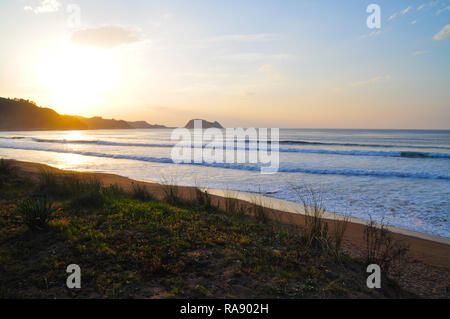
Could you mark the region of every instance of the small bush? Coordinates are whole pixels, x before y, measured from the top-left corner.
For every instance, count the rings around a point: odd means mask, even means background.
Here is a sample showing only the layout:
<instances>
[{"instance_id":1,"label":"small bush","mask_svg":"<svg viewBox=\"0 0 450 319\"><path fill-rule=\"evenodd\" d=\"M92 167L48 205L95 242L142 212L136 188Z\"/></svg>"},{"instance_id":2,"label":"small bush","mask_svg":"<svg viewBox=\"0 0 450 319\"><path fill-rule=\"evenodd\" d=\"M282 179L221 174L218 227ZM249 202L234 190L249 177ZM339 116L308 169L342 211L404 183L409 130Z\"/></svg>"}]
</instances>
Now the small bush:
<instances>
[{"instance_id":1,"label":"small bush","mask_svg":"<svg viewBox=\"0 0 450 319\"><path fill-rule=\"evenodd\" d=\"M349 216L345 215L342 219L338 219L336 215L335 215L333 220L334 224L333 232L332 236L334 241L334 252L336 257L339 257L346 230L349 222Z\"/></svg>"},{"instance_id":2,"label":"small bush","mask_svg":"<svg viewBox=\"0 0 450 319\"><path fill-rule=\"evenodd\" d=\"M101 208L104 204L109 190L109 192L114 190L103 188L101 183L96 177L79 177L75 175L58 175L49 171L43 170L40 174L40 181L38 190L38 194L59 198L67 199L71 198L71 206L76 207L84 207Z\"/></svg>"},{"instance_id":3,"label":"small bush","mask_svg":"<svg viewBox=\"0 0 450 319\"><path fill-rule=\"evenodd\" d=\"M73 200L72 198L71 205L77 207L102 208L106 200L106 199L101 182L95 178L83 179L79 179L75 178L69 185L67 194L72 194Z\"/></svg>"},{"instance_id":4,"label":"small bush","mask_svg":"<svg viewBox=\"0 0 450 319\"><path fill-rule=\"evenodd\" d=\"M182 202L180 196L179 191L179 187L175 185L166 184L162 184L161 186L163 191L163 197L164 201L172 205L176 204L180 204Z\"/></svg>"},{"instance_id":5,"label":"small bush","mask_svg":"<svg viewBox=\"0 0 450 319\"><path fill-rule=\"evenodd\" d=\"M154 199L154 197L150 194L145 185L143 185L132 183L132 193L131 195L133 199L135 199L143 201L149 201Z\"/></svg>"},{"instance_id":6,"label":"small bush","mask_svg":"<svg viewBox=\"0 0 450 319\"><path fill-rule=\"evenodd\" d=\"M259 196L255 196L251 198L251 211L253 216L259 221L263 223L267 223L269 220L268 215L267 217L266 209L263 205L261 198Z\"/></svg>"},{"instance_id":7,"label":"small bush","mask_svg":"<svg viewBox=\"0 0 450 319\"><path fill-rule=\"evenodd\" d=\"M237 210L238 206L238 201L234 198L230 196L232 196L231 193L226 193L225 196L225 211L230 214L235 214Z\"/></svg>"},{"instance_id":8,"label":"small bush","mask_svg":"<svg viewBox=\"0 0 450 319\"><path fill-rule=\"evenodd\" d=\"M27 199L21 203L18 207L18 212L21 216L24 222L32 231L36 231L45 229L52 214L55 210L51 202L45 199Z\"/></svg>"},{"instance_id":9,"label":"small bush","mask_svg":"<svg viewBox=\"0 0 450 319\"><path fill-rule=\"evenodd\" d=\"M41 194L45 194L55 196L60 196L62 195L64 191L61 187L60 183L58 183L58 178L55 173L48 171L50 170L42 169L39 174L39 178L38 191Z\"/></svg>"},{"instance_id":10,"label":"small bush","mask_svg":"<svg viewBox=\"0 0 450 319\"><path fill-rule=\"evenodd\" d=\"M208 210L208 209L212 208L211 197L207 191L203 191L199 188L197 186L195 189L195 200L197 204Z\"/></svg>"},{"instance_id":11,"label":"small bush","mask_svg":"<svg viewBox=\"0 0 450 319\"><path fill-rule=\"evenodd\" d=\"M0 177L9 177L14 175L16 171L16 168L11 162L4 159L0 159Z\"/></svg>"},{"instance_id":12,"label":"small bush","mask_svg":"<svg viewBox=\"0 0 450 319\"><path fill-rule=\"evenodd\" d=\"M178 204L182 204L184 202L183 201L180 195L180 187L175 185L179 184L177 178L178 178L175 174L175 177L165 176L164 175L160 177L160 182L159 184L162 190L163 194L163 201L172 205Z\"/></svg>"},{"instance_id":13,"label":"small bush","mask_svg":"<svg viewBox=\"0 0 450 319\"><path fill-rule=\"evenodd\" d=\"M127 195L123 188L116 184L111 184L110 186L103 188L103 192L106 196L114 198L121 198L126 196Z\"/></svg>"},{"instance_id":14,"label":"small bush","mask_svg":"<svg viewBox=\"0 0 450 319\"><path fill-rule=\"evenodd\" d=\"M399 241L394 239L386 227L383 220L378 224L372 220L372 218L369 214L370 220L366 225L364 231L364 239L366 248L365 253L365 261L367 265L372 264L377 264L385 273L389 274L393 269L393 267L398 266L406 257L409 247Z\"/></svg>"},{"instance_id":15,"label":"small bush","mask_svg":"<svg viewBox=\"0 0 450 319\"><path fill-rule=\"evenodd\" d=\"M303 205L303 210L305 221L302 237L307 246L322 249L329 250L331 247L331 239L328 228L328 223L324 220L325 210L322 199L319 193L309 188L305 188L306 192L300 192L296 189L297 194L298 194Z\"/></svg>"}]
</instances>

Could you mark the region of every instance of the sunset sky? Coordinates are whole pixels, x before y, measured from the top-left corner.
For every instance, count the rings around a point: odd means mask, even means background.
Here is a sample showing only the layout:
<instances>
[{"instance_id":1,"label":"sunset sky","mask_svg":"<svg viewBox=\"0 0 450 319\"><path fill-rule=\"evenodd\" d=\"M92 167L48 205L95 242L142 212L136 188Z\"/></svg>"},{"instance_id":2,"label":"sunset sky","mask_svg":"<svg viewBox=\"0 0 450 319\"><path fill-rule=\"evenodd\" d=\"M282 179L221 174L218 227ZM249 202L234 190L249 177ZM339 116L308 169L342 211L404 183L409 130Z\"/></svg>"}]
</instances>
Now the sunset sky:
<instances>
[{"instance_id":1,"label":"sunset sky","mask_svg":"<svg viewBox=\"0 0 450 319\"><path fill-rule=\"evenodd\" d=\"M50 107L61 113L145 121L173 126L184 125L191 117L218 121L225 126L324 128L395 128L450 129L450 1L286 1L251 0L247 1L185 0L169 1L121 0L1 0L0 5L0 96L32 99L39 105ZM381 29L368 29L366 8L371 2L381 6Z\"/></svg>"}]
</instances>

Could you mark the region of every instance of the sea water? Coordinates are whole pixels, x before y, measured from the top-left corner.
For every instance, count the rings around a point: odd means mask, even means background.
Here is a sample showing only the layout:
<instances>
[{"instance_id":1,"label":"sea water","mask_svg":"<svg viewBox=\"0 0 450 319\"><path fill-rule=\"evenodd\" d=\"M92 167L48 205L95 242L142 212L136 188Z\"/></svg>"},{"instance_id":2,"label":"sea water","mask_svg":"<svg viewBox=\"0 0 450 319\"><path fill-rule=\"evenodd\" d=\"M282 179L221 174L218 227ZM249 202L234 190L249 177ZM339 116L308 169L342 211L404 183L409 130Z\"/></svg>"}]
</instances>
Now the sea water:
<instances>
[{"instance_id":1,"label":"sea water","mask_svg":"<svg viewBox=\"0 0 450 319\"><path fill-rule=\"evenodd\" d=\"M172 147L178 142L171 139L172 129L143 129L139 130L54 131L0 132L0 158L7 158L44 163L63 169L113 173L136 179L184 185L262 193L273 197L294 201L301 201L304 188L312 188L320 197L327 210L357 218L381 220L393 226L450 238L450 228L448 220L450 212L450 130L346 130L324 129L281 129L279 147L280 161L278 173L268 175L261 174L258 164L242 163L211 163L175 164L171 157Z\"/></svg>"}]
</instances>

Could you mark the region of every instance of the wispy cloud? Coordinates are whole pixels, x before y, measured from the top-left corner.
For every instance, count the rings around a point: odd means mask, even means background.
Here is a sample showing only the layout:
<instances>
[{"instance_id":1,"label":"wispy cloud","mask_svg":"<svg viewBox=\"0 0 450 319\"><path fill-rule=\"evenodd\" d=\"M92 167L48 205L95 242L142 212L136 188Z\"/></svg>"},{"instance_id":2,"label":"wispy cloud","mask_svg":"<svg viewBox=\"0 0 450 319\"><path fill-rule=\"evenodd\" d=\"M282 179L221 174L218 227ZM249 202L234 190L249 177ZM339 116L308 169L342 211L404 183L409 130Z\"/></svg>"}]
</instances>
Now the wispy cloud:
<instances>
[{"instance_id":1,"label":"wispy cloud","mask_svg":"<svg viewBox=\"0 0 450 319\"><path fill-rule=\"evenodd\" d=\"M398 14L396 13L392 14L388 19L390 21L396 18Z\"/></svg>"},{"instance_id":2,"label":"wispy cloud","mask_svg":"<svg viewBox=\"0 0 450 319\"><path fill-rule=\"evenodd\" d=\"M440 15L442 13L446 11L450 11L450 6L447 6L443 8L436 11L436 15Z\"/></svg>"},{"instance_id":3,"label":"wispy cloud","mask_svg":"<svg viewBox=\"0 0 450 319\"><path fill-rule=\"evenodd\" d=\"M411 10L412 8L413 7L409 6L408 7L400 11L400 13L394 13L390 16L389 16L388 20L390 21L395 19L396 18L400 15L401 16L403 16Z\"/></svg>"},{"instance_id":4,"label":"wispy cloud","mask_svg":"<svg viewBox=\"0 0 450 319\"><path fill-rule=\"evenodd\" d=\"M424 54L428 54L430 52L427 50L423 50L425 51L416 51L412 53L413 56L424 55Z\"/></svg>"},{"instance_id":5,"label":"wispy cloud","mask_svg":"<svg viewBox=\"0 0 450 319\"><path fill-rule=\"evenodd\" d=\"M340 93L347 89L345 88L354 88L363 87L372 84L376 82L387 81L391 79L391 75L387 75L383 76L377 76L367 80L365 80L347 83L346 87L338 87L332 88L332 91L336 93Z\"/></svg>"},{"instance_id":6,"label":"wispy cloud","mask_svg":"<svg viewBox=\"0 0 450 319\"><path fill-rule=\"evenodd\" d=\"M419 11L423 9L426 5L427 4L421 4L421 5L417 7L417 11Z\"/></svg>"},{"instance_id":7,"label":"wispy cloud","mask_svg":"<svg viewBox=\"0 0 450 319\"><path fill-rule=\"evenodd\" d=\"M103 48L111 48L143 41L144 39L139 30L134 28L128 28L120 26L103 26L99 27L94 27L78 30L72 33L70 41L74 44L82 46L87 46Z\"/></svg>"},{"instance_id":8,"label":"wispy cloud","mask_svg":"<svg viewBox=\"0 0 450 319\"><path fill-rule=\"evenodd\" d=\"M264 60L266 61L269 60L284 60L288 59L292 57L293 56L287 53L278 53L272 54L257 52L241 52L243 53L238 53L218 56L217 59L238 62L256 62Z\"/></svg>"},{"instance_id":9,"label":"wispy cloud","mask_svg":"<svg viewBox=\"0 0 450 319\"><path fill-rule=\"evenodd\" d=\"M33 7L33 6L28 5L24 7L24 10L33 12L37 14L44 13L49 13L58 11L61 6L61 3L57 0L41 0L38 6Z\"/></svg>"},{"instance_id":10,"label":"wispy cloud","mask_svg":"<svg viewBox=\"0 0 450 319\"><path fill-rule=\"evenodd\" d=\"M412 9L412 8L413 7L409 6L408 7L403 10L402 10L400 14L403 16L404 15Z\"/></svg>"},{"instance_id":11,"label":"wispy cloud","mask_svg":"<svg viewBox=\"0 0 450 319\"><path fill-rule=\"evenodd\" d=\"M258 71L263 73L264 75L265 73L266 78L272 82L278 82L284 80L284 79L283 75L276 71L273 66L269 64L267 64L260 66L258 69Z\"/></svg>"},{"instance_id":12,"label":"wispy cloud","mask_svg":"<svg viewBox=\"0 0 450 319\"><path fill-rule=\"evenodd\" d=\"M212 42L266 42L276 40L281 38L282 36L280 34L270 33L261 33L259 34L234 34L224 35L212 37L207 39L207 41Z\"/></svg>"},{"instance_id":13,"label":"wispy cloud","mask_svg":"<svg viewBox=\"0 0 450 319\"><path fill-rule=\"evenodd\" d=\"M378 82L381 81L386 81L391 79L391 77L390 75L386 75L384 76L377 76L368 80L366 80L354 82L349 83L349 86L352 87L360 87L368 85L372 83Z\"/></svg>"},{"instance_id":14,"label":"wispy cloud","mask_svg":"<svg viewBox=\"0 0 450 319\"><path fill-rule=\"evenodd\" d=\"M361 39L368 38L372 37L377 36L382 33L382 30L375 30L377 31L373 31L367 34L361 35L360 37Z\"/></svg>"},{"instance_id":15,"label":"wispy cloud","mask_svg":"<svg viewBox=\"0 0 450 319\"><path fill-rule=\"evenodd\" d=\"M444 26L438 33L434 35L433 39L436 40L442 40L450 36L450 24L448 24Z\"/></svg>"}]
</instances>

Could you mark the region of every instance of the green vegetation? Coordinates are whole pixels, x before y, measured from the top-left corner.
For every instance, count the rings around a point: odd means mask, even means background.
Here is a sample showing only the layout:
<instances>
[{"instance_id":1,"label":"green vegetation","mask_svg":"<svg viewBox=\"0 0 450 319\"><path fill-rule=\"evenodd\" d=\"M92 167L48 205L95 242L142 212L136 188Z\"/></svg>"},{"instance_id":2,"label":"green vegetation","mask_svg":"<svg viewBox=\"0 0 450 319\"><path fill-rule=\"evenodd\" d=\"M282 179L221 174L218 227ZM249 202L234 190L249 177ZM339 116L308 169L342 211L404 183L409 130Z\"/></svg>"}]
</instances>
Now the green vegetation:
<instances>
[{"instance_id":1,"label":"green vegetation","mask_svg":"<svg viewBox=\"0 0 450 319\"><path fill-rule=\"evenodd\" d=\"M230 201L226 212L212 206L209 194L200 191L190 202L182 202L175 189L168 198L171 203L157 201L147 197L140 199L143 189L135 189L129 193L114 185L106 187L96 180L67 175L57 175L43 171L37 183L12 174L0 188L0 298L26 297L38 298L145 297L267 297L271 298L338 297L394 297L411 296L397 287L386 284L383 288L370 290L366 286L365 264L341 252L339 260L332 251L321 246L308 245L298 228L241 214L241 207ZM66 266L74 263L81 267L82 288L70 290L66 286ZM35 227L27 221L34 213L40 217L38 231L30 230ZM38 195L47 199L28 200Z\"/></svg>"},{"instance_id":2,"label":"green vegetation","mask_svg":"<svg viewBox=\"0 0 450 319\"><path fill-rule=\"evenodd\" d=\"M40 199L27 199L20 203L17 209L18 213L22 217L23 221L29 228L32 231L44 230L48 226L48 222L53 212L55 211L51 202L46 199L38 198Z\"/></svg>"},{"instance_id":3,"label":"green vegetation","mask_svg":"<svg viewBox=\"0 0 450 319\"><path fill-rule=\"evenodd\" d=\"M0 187L9 179L13 177L15 173L15 167L9 162L3 159L0 159Z\"/></svg>"},{"instance_id":4,"label":"green vegetation","mask_svg":"<svg viewBox=\"0 0 450 319\"><path fill-rule=\"evenodd\" d=\"M367 224L364 230L364 238L366 247L365 254L365 262L367 265L372 264L378 264L384 272L393 275L400 275L401 271L400 267L409 249L409 247L401 242L394 240L391 234L386 227L382 220L379 225L370 218L370 220Z\"/></svg>"},{"instance_id":5,"label":"green vegetation","mask_svg":"<svg viewBox=\"0 0 450 319\"><path fill-rule=\"evenodd\" d=\"M135 199L143 201L148 201L154 199L145 186L138 184L133 183L132 186L132 198Z\"/></svg>"}]
</instances>

